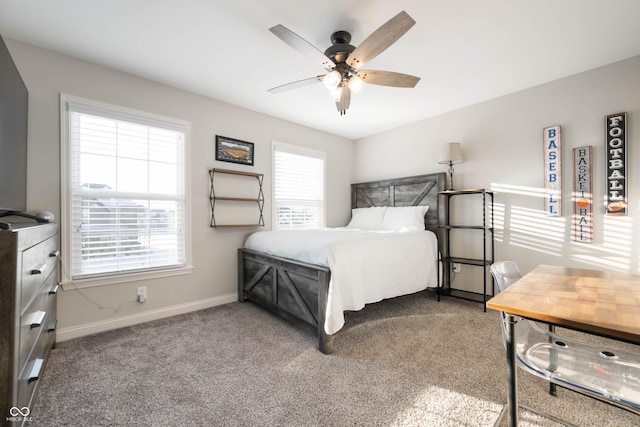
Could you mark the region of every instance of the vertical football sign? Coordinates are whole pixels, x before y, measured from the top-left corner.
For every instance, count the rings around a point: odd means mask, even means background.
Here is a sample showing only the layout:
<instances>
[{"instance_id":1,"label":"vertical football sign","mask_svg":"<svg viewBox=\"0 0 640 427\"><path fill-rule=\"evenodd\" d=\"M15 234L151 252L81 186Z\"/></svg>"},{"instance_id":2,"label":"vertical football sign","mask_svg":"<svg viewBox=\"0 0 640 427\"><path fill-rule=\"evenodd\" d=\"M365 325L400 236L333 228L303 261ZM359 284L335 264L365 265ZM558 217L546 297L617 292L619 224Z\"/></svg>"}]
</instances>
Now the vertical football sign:
<instances>
[{"instance_id":1,"label":"vertical football sign","mask_svg":"<svg viewBox=\"0 0 640 427\"><path fill-rule=\"evenodd\" d=\"M592 168L592 146L573 148L574 178L573 205L574 205L573 228L574 241L579 242L589 243L593 242L593 217Z\"/></svg>"},{"instance_id":2,"label":"vertical football sign","mask_svg":"<svg viewBox=\"0 0 640 427\"><path fill-rule=\"evenodd\" d=\"M606 207L606 215L622 216L627 215L627 193L626 176L627 172L626 163L626 113L619 113L606 116L606 170L607 184Z\"/></svg>"},{"instance_id":3,"label":"vertical football sign","mask_svg":"<svg viewBox=\"0 0 640 427\"><path fill-rule=\"evenodd\" d=\"M554 216L561 216L561 142L560 125L544 128L543 134L544 152L545 199L544 208L547 215Z\"/></svg>"}]
</instances>

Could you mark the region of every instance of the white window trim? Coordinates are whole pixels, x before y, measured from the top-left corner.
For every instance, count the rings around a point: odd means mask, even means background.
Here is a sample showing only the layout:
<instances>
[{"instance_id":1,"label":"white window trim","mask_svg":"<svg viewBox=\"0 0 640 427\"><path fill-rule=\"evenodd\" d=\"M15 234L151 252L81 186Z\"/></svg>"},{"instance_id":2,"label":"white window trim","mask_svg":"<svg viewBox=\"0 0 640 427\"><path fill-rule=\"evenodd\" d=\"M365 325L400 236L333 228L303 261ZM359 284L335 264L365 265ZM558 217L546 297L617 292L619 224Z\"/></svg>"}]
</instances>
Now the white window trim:
<instances>
[{"instance_id":1,"label":"white window trim","mask_svg":"<svg viewBox=\"0 0 640 427\"><path fill-rule=\"evenodd\" d=\"M190 274L193 269L192 260L191 203L191 149L191 127L190 122L179 119L168 117L66 94L60 92L60 116L61 182L61 230L60 234L61 256L61 285L63 289L76 289L167 277L179 275ZM184 160L185 206L184 218L185 238L185 265L180 267L172 267L153 269L128 273L113 274L72 280L69 269L64 261L71 259L71 235L67 232L71 227L71 216L69 210L71 173L69 162L70 149L69 140L69 116L67 106L68 102L77 102L101 108L116 110L129 114L143 116L153 120L158 120L175 123L184 127L185 131L185 156Z\"/></svg>"},{"instance_id":2,"label":"white window trim","mask_svg":"<svg viewBox=\"0 0 640 427\"><path fill-rule=\"evenodd\" d=\"M275 149L280 148L290 153L317 158L323 160L323 176L324 180L323 191L323 214L324 222L323 226L326 226L327 215L326 213L327 199L326 195L327 181L327 167L326 152L296 145L286 143L274 140L272 140L271 157L271 167L273 179L271 181L271 206L272 224L271 228L274 229L274 225L277 217L275 195Z\"/></svg>"}]
</instances>

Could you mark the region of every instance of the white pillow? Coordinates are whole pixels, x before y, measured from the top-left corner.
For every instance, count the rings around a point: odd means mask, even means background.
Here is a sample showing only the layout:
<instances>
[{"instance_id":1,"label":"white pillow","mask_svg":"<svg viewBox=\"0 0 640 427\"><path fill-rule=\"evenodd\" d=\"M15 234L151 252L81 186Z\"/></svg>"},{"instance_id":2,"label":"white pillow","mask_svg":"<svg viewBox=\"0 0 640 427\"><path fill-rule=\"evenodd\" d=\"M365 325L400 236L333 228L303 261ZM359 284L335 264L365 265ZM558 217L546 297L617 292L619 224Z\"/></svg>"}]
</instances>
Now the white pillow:
<instances>
[{"instance_id":1,"label":"white pillow","mask_svg":"<svg viewBox=\"0 0 640 427\"><path fill-rule=\"evenodd\" d=\"M368 208L358 208L352 209L352 217L347 227L352 228L372 230L377 230L381 227L384 215L387 207L370 207Z\"/></svg>"},{"instance_id":2,"label":"white pillow","mask_svg":"<svg viewBox=\"0 0 640 427\"><path fill-rule=\"evenodd\" d=\"M415 230L425 230L425 215L428 210L428 206L410 206L408 207L388 207L385 212L381 227L381 229L386 230L406 231Z\"/></svg>"}]
</instances>

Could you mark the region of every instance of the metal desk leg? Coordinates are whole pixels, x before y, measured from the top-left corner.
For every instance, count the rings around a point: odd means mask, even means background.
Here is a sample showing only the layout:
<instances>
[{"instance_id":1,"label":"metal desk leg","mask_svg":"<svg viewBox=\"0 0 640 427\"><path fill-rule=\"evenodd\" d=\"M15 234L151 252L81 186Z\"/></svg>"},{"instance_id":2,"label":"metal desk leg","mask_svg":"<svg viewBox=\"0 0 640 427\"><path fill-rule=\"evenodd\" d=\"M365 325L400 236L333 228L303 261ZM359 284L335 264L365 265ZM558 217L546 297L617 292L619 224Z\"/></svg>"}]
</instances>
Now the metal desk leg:
<instances>
[{"instance_id":1,"label":"metal desk leg","mask_svg":"<svg viewBox=\"0 0 640 427\"><path fill-rule=\"evenodd\" d=\"M505 336L507 367L508 393L508 402L503 408L495 422L494 427L500 426L504 417L508 411L509 417L509 421L508 425L511 427L517 427L518 423L518 411L519 407L528 411L549 419L559 424L574 427L578 427L566 421L551 415L517 403L517 377L515 343L515 326L517 321L515 316L503 312L505 328ZM553 384L555 391L555 384Z\"/></svg>"},{"instance_id":2,"label":"metal desk leg","mask_svg":"<svg viewBox=\"0 0 640 427\"><path fill-rule=\"evenodd\" d=\"M554 373L557 368L557 359L558 355L554 345L551 345L550 363L549 370ZM549 394L553 396L557 396L557 388L556 384L550 381L549 384ZM548 329L550 333L555 333L555 325L548 324ZM553 344L553 340L551 336L549 338L549 343Z\"/></svg>"},{"instance_id":3,"label":"metal desk leg","mask_svg":"<svg viewBox=\"0 0 640 427\"><path fill-rule=\"evenodd\" d=\"M515 354L515 325L516 321L515 316L506 313L506 348L507 370L508 392L509 422L509 426L516 427L518 422L517 384L517 378Z\"/></svg>"}]
</instances>

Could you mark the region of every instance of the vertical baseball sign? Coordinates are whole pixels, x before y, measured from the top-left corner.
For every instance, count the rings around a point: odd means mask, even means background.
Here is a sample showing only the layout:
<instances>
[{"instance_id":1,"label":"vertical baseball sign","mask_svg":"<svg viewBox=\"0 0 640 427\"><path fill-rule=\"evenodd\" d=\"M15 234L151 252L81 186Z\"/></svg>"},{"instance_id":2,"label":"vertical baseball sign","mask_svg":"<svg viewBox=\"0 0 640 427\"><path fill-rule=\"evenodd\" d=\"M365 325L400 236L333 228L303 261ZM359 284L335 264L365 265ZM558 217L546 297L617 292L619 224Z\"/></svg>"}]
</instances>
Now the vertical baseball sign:
<instances>
[{"instance_id":1,"label":"vertical baseball sign","mask_svg":"<svg viewBox=\"0 0 640 427\"><path fill-rule=\"evenodd\" d=\"M606 208L606 214L620 216L627 215L626 156L626 112L606 116L606 167L607 185Z\"/></svg>"},{"instance_id":2,"label":"vertical baseball sign","mask_svg":"<svg viewBox=\"0 0 640 427\"><path fill-rule=\"evenodd\" d=\"M573 198L574 212L573 221L574 241L589 243L593 242L593 213L592 204L593 200L592 189L592 146L573 148L574 178L574 187Z\"/></svg>"},{"instance_id":3,"label":"vertical baseball sign","mask_svg":"<svg viewBox=\"0 0 640 427\"><path fill-rule=\"evenodd\" d=\"M547 214L553 216L561 216L561 143L560 126L545 127L543 132L544 154L545 198L544 209Z\"/></svg>"}]
</instances>

